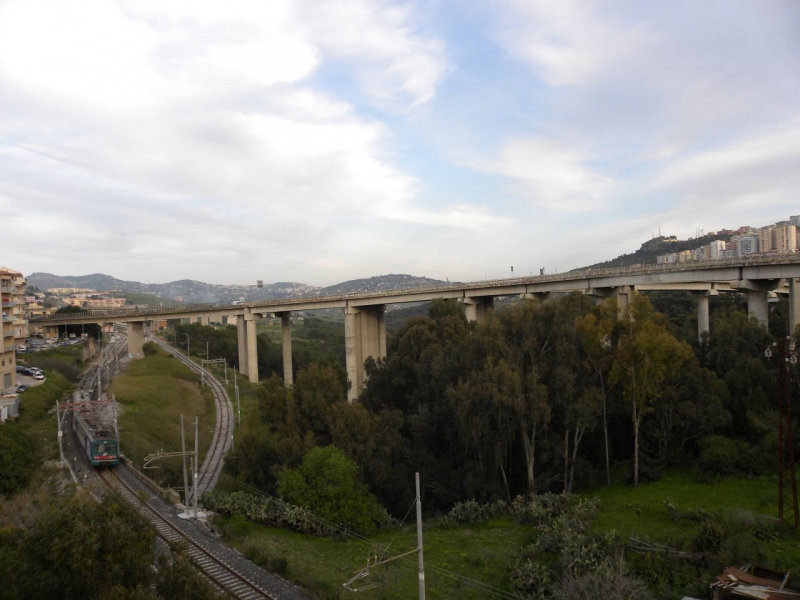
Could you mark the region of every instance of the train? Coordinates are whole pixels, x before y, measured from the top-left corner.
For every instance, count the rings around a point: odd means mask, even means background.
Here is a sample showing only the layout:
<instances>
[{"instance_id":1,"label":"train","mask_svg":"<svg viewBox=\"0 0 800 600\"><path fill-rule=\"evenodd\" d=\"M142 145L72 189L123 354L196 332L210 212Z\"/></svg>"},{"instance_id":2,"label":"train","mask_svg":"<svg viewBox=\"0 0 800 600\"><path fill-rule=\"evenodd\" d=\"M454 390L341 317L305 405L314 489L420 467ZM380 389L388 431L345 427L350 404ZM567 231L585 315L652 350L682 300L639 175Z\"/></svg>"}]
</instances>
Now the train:
<instances>
[{"instance_id":1,"label":"train","mask_svg":"<svg viewBox=\"0 0 800 600\"><path fill-rule=\"evenodd\" d=\"M85 391L76 390L73 398L74 408L72 412L72 427L76 442L83 452L90 464L94 467L113 466L119 464L119 448L116 435L109 427L105 425L93 409L91 405L91 394Z\"/></svg>"}]
</instances>

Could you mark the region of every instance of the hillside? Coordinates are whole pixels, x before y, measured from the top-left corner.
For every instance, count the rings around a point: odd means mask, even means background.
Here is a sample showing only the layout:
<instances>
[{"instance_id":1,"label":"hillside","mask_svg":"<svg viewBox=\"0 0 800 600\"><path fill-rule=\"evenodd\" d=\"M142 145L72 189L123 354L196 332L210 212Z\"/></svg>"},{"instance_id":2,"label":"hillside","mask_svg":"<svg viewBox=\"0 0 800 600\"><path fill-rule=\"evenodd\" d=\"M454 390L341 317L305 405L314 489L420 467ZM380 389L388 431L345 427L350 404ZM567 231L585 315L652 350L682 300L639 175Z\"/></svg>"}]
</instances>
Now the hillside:
<instances>
[{"instance_id":1,"label":"hillside","mask_svg":"<svg viewBox=\"0 0 800 600\"><path fill-rule=\"evenodd\" d=\"M613 268L629 266L639 264L655 264L658 255L694 249L706 245L715 240L728 240L731 236L723 235L708 235L690 240L678 240L662 236L654 238L643 243L639 249L632 253L622 255L610 260L586 266L576 270L581 270L587 268Z\"/></svg>"},{"instance_id":2,"label":"hillside","mask_svg":"<svg viewBox=\"0 0 800 600\"><path fill-rule=\"evenodd\" d=\"M377 292L445 284L443 281L405 274L391 274L347 281L325 288L321 288L298 282L278 282L266 284L261 288L249 285L225 285L211 284L189 279L160 284L152 284L121 280L108 275L96 274L77 276L60 276L47 273L36 272L27 277L28 284L44 290L56 287L67 287L88 288L100 291L113 291L125 294L153 296L162 299L190 303L229 303L240 300L252 301L320 295L343 294L362 292Z\"/></svg>"},{"instance_id":3,"label":"hillside","mask_svg":"<svg viewBox=\"0 0 800 600\"><path fill-rule=\"evenodd\" d=\"M414 288L439 285L445 284L446 282L439 280L405 274L390 274L361 279L351 280L321 289L319 293L323 295L346 294L360 292L378 292L409 288Z\"/></svg>"}]
</instances>

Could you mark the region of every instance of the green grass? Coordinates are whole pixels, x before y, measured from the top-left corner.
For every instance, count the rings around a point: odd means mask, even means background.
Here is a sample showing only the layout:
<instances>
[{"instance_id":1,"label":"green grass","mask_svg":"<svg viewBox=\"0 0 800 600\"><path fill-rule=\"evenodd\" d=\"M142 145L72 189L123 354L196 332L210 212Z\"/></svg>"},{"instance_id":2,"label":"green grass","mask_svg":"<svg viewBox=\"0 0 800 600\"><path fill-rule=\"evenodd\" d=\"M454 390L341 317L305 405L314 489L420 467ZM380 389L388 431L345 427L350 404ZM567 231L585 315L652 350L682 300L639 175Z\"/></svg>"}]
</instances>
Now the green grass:
<instances>
[{"instance_id":1,"label":"green grass","mask_svg":"<svg viewBox=\"0 0 800 600\"><path fill-rule=\"evenodd\" d=\"M775 478L743 479L726 479L711 483L698 482L689 470L670 471L659 481L634 488L617 484L595 489L583 496L599 496L603 506L592 526L596 530L614 529L625 537L633 535L689 551L699 523L688 515L698 507L710 513L733 534L751 530L743 516L764 522L765 539L748 538L760 544L766 556L764 566L796 570L800 562L800 545L797 533L775 528L773 519L777 513L777 484ZM363 567L374 544L391 544L392 554L411 550L416 544L415 528L407 524L402 530L381 530L369 541L324 539L246 522L240 517L217 520L228 540L264 566L278 568L287 578L309 590L315 598L347 597L341 586L359 569ZM489 597L438 570L447 570L509 592L509 572L523 548L535 538L531 525L521 525L508 516L477 524L446 527L426 526L424 537L427 591L430 597L475 599ZM358 594L366 598L393 600L414 597L417 589L416 555L376 568L370 576L354 583L354 588L373 584L378 587ZM682 516L674 522L663 503L670 497ZM703 573L704 580L711 581L717 573ZM700 584L698 594L708 590L707 586Z\"/></svg>"},{"instance_id":2,"label":"green grass","mask_svg":"<svg viewBox=\"0 0 800 600\"><path fill-rule=\"evenodd\" d=\"M181 451L180 416L184 414L187 450L194 450L194 418L199 417L199 446L201 463L211 442L216 418L212 393L209 387L201 388L198 377L176 359L160 353L130 363L123 372L113 380L110 390L122 408L122 414L119 418L120 440L122 452L140 468L144 457L162 450L166 452ZM181 458L163 459L157 463L158 469L148 470L149 475L170 485L182 485Z\"/></svg>"},{"instance_id":3,"label":"green grass","mask_svg":"<svg viewBox=\"0 0 800 600\"><path fill-rule=\"evenodd\" d=\"M263 557L286 560L286 577L305 588L318 598L346 597L350 593L343 590L342 585L366 564L369 553L380 545L390 544L390 554L395 555L411 550L416 546L416 531L413 525L379 532L369 541L352 540L338 541L299 534L277 528L261 526L236 519L220 519L222 526L237 546L249 555L255 547ZM488 522L453 528L426 528L423 541L426 570L426 593L433 598L481 599L487 597L485 592L460 582L456 576L466 577L509 592L509 566L515 562L523 545L529 541L530 530L519 526L510 518L497 518ZM358 594L364 598L398 600L416 597L418 588L416 554L375 568L370 576L352 583L355 588L373 585L377 588ZM445 575L442 569L457 576Z\"/></svg>"},{"instance_id":4,"label":"green grass","mask_svg":"<svg viewBox=\"0 0 800 600\"><path fill-rule=\"evenodd\" d=\"M763 477L750 480L739 478L728 478L709 483L700 482L689 470L675 470L667 473L658 481L641 485L635 488L621 485L599 487L584 495L588 497L596 495L601 499L603 508L592 526L597 530L615 529L626 538L631 535L644 536L668 545L689 545L699 524L687 515L693 510L701 507L733 531L742 529L754 520L768 529L775 528L778 511L778 486L776 477ZM800 541L796 533L785 532L763 542L763 547L772 566L796 570L800 562ZM676 521L672 520L663 503L670 497L682 516Z\"/></svg>"}]
</instances>

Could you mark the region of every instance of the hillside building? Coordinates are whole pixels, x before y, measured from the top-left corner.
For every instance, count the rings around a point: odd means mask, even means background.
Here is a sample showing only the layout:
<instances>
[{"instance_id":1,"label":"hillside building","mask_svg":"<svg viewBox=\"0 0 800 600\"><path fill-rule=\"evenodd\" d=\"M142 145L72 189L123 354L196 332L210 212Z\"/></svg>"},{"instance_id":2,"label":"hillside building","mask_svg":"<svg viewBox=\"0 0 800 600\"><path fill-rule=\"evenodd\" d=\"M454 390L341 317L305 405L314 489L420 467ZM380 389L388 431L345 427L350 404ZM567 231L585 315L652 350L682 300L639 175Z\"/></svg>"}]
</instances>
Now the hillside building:
<instances>
[{"instance_id":1,"label":"hillside building","mask_svg":"<svg viewBox=\"0 0 800 600\"><path fill-rule=\"evenodd\" d=\"M759 252L759 238L754 235L744 235L739 237L737 245L737 256L741 257L747 255Z\"/></svg>"},{"instance_id":2,"label":"hillside building","mask_svg":"<svg viewBox=\"0 0 800 600\"><path fill-rule=\"evenodd\" d=\"M726 248L726 242L722 240L715 240L710 243L709 246L710 260L718 260L722 257L722 253Z\"/></svg>"},{"instance_id":3,"label":"hillside building","mask_svg":"<svg viewBox=\"0 0 800 600\"><path fill-rule=\"evenodd\" d=\"M22 274L3 266L0 270L0 297L2 305L2 321L0 328L2 335L2 345L0 345L0 393L14 393L16 385L16 351L18 346L23 345L28 334L25 316L25 297L26 281Z\"/></svg>"},{"instance_id":4,"label":"hillside building","mask_svg":"<svg viewBox=\"0 0 800 600\"><path fill-rule=\"evenodd\" d=\"M775 226L774 243L774 247L775 251L782 254L794 252L797 248L796 226L790 224Z\"/></svg>"}]
</instances>

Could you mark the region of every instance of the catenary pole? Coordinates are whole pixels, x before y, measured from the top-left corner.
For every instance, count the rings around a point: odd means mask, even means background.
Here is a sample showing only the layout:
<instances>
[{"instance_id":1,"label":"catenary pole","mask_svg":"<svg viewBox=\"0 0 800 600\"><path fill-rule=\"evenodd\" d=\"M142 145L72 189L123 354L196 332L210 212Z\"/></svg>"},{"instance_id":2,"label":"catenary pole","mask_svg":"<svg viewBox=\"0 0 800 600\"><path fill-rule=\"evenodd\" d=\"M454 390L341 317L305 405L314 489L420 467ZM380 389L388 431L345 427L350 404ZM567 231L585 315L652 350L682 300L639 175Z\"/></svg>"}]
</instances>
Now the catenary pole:
<instances>
[{"instance_id":1,"label":"catenary pole","mask_svg":"<svg viewBox=\"0 0 800 600\"><path fill-rule=\"evenodd\" d=\"M198 443L199 433L199 418L196 416L195 425L195 443L194 466L193 474L194 478L194 508L195 520L198 516L198 481L199 459Z\"/></svg>"},{"instance_id":2,"label":"catenary pole","mask_svg":"<svg viewBox=\"0 0 800 600\"><path fill-rule=\"evenodd\" d=\"M424 573L423 550L421 501L420 490L419 474L418 471L415 475L416 481L416 512L417 530L418 552L418 568L419 590L419 600L425 600L425 580Z\"/></svg>"},{"instance_id":3,"label":"catenary pole","mask_svg":"<svg viewBox=\"0 0 800 600\"><path fill-rule=\"evenodd\" d=\"M184 498L186 510L188 510L189 499L188 494L188 481L187 474L186 453L185 442L184 421L184 417L181 413L181 429L182 451L183 472L184 490Z\"/></svg>"}]
</instances>

